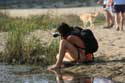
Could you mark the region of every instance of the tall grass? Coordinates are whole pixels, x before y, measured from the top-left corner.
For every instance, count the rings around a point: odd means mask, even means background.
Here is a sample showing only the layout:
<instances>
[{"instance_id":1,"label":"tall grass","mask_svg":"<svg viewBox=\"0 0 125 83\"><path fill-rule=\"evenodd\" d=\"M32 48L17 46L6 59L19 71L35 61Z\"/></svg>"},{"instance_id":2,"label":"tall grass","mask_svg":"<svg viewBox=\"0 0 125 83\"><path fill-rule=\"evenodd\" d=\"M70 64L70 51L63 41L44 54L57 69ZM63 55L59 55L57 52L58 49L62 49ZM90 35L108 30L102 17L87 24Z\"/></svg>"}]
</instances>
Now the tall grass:
<instances>
[{"instance_id":1,"label":"tall grass","mask_svg":"<svg viewBox=\"0 0 125 83\"><path fill-rule=\"evenodd\" d=\"M40 42L41 41L34 36L30 38L29 39L27 35L29 32L23 29L18 28L16 31L9 32L7 41L4 55L4 61L8 63L19 64L31 64L44 65L42 66L48 65L52 63L52 60L53 62L56 54L57 54L58 50L58 40L53 40L53 41L49 43L51 44L45 45L44 43Z\"/></svg>"},{"instance_id":2,"label":"tall grass","mask_svg":"<svg viewBox=\"0 0 125 83\"><path fill-rule=\"evenodd\" d=\"M3 32L8 32L8 36L6 44L5 52L1 55L4 55L0 58L3 58L2 61L12 64L31 64L44 65L44 66L52 63L53 59L55 59L55 55L57 54L58 42L56 41L55 43L55 40L49 43L51 44L47 45L46 45L40 41L40 40L35 37L32 37L28 39L28 36L26 35L30 35L33 31L38 29L45 30L56 28L59 21L57 20L60 18L53 17L55 18L51 18L47 15L35 16L31 16L31 17L26 19L22 18L12 18L8 16L4 15L1 15L0 18L0 31Z\"/></svg>"},{"instance_id":3,"label":"tall grass","mask_svg":"<svg viewBox=\"0 0 125 83\"><path fill-rule=\"evenodd\" d=\"M29 29L31 31L38 29L40 29L44 30L56 28L57 26L60 22L59 23L59 18L52 18L47 15L42 15L40 16L31 16L31 17L26 19L18 17L14 18L13 18L6 16L0 16L0 24L1 28L0 26L0 31L2 31L6 32L16 30L18 28L20 28L20 24L21 24L21 28Z\"/></svg>"},{"instance_id":4,"label":"tall grass","mask_svg":"<svg viewBox=\"0 0 125 83\"><path fill-rule=\"evenodd\" d=\"M24 39L25 33L26 33L24 29L19 28L14 31L12 31L8 33L8 37L5 50L5 55L4 53L6 60L5 58L6 62L11 62L9 63L15 62L16 64L18 60L18 63L22 63L22 56L23 58L22 54L23 56L23 51Z\"/></svg>"}]
</instances>

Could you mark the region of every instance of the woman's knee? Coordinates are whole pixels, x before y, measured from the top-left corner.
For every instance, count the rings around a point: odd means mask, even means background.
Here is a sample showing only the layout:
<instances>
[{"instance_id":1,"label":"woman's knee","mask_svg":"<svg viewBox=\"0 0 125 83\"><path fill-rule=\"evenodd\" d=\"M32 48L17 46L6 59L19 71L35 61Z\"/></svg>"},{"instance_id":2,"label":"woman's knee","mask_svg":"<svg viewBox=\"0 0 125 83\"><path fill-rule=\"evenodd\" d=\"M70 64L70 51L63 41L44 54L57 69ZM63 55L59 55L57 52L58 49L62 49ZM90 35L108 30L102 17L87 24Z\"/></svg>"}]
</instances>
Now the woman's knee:
<instances>
[{"instance_id":1,"label":"woman's knee","mask_svg":"<svg viewBox=\"0 0 125 83\"><path fill-rule=\"evenodd\" d=\"M57 54L56 57L57 60L59 58L59 54Z\"/></svg>"}]
</instances>

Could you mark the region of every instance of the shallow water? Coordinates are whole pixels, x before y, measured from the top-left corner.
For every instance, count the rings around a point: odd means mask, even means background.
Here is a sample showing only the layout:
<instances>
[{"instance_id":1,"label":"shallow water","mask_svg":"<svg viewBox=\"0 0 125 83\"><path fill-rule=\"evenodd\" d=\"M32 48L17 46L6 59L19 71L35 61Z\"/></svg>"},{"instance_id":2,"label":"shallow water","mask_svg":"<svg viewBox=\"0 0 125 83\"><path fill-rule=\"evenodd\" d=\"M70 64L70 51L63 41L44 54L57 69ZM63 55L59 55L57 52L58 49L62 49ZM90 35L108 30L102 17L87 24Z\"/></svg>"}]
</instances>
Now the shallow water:
<instances>
[{"instance_id":1,"label":"shallow water","mask_svg":"<svg viewBox=\"0 0 125 83\"><path fill-rule=\"evenodd\" d=\"M59 71L50 71L52 72L45 71L47 70L40 67L33 66L19 65L12 65L0 64L0 83L116 83L108 79L100 77L90 77L78 75L75 75L71 73L70 74L68 73L62 73Z\"/></svg>"}]
</instances>

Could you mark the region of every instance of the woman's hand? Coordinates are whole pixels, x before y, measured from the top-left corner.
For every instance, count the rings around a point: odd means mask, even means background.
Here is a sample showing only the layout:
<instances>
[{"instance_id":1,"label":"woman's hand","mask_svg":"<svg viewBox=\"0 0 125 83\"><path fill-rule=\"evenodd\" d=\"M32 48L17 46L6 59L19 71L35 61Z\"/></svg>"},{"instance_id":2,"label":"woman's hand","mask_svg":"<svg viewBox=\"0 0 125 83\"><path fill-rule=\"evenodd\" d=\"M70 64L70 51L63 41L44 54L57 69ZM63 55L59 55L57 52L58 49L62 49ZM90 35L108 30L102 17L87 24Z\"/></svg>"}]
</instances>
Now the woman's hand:
<instances>
[{"instance_id":1,"label":"woman's hand","mask_svg":"<svg viewBox=\"0 0 125 83\"><path fill-rule=\"evenodd\" d=\"M53 70L60 69L60 67L59 67L54 64L54 65L49 66L47 69L48 70Z\"/></svg>"}]
</instances>

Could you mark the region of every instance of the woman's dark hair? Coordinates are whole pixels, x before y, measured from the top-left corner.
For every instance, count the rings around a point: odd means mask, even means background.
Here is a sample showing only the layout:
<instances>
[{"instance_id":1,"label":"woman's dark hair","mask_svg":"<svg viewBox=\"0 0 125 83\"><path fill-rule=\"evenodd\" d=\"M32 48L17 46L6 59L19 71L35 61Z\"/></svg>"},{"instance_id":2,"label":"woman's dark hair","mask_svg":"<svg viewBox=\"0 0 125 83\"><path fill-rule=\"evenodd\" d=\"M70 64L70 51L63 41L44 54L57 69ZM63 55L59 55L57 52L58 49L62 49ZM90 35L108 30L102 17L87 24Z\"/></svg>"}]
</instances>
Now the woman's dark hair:
<instances>
[{"instance_id":1,"label":"woman's dark hair","mask_svg":"<svg viewBox=\"0 0 125 83\"><path fill-rule=\"evenodd\" d=\"M73 32L73 28L71 27L67 24L63 22L64 23L61 23L57 29L57 30L61 35L62 36L64 37L69 35L72 30Z\"/></svg>"}]
</instances>

